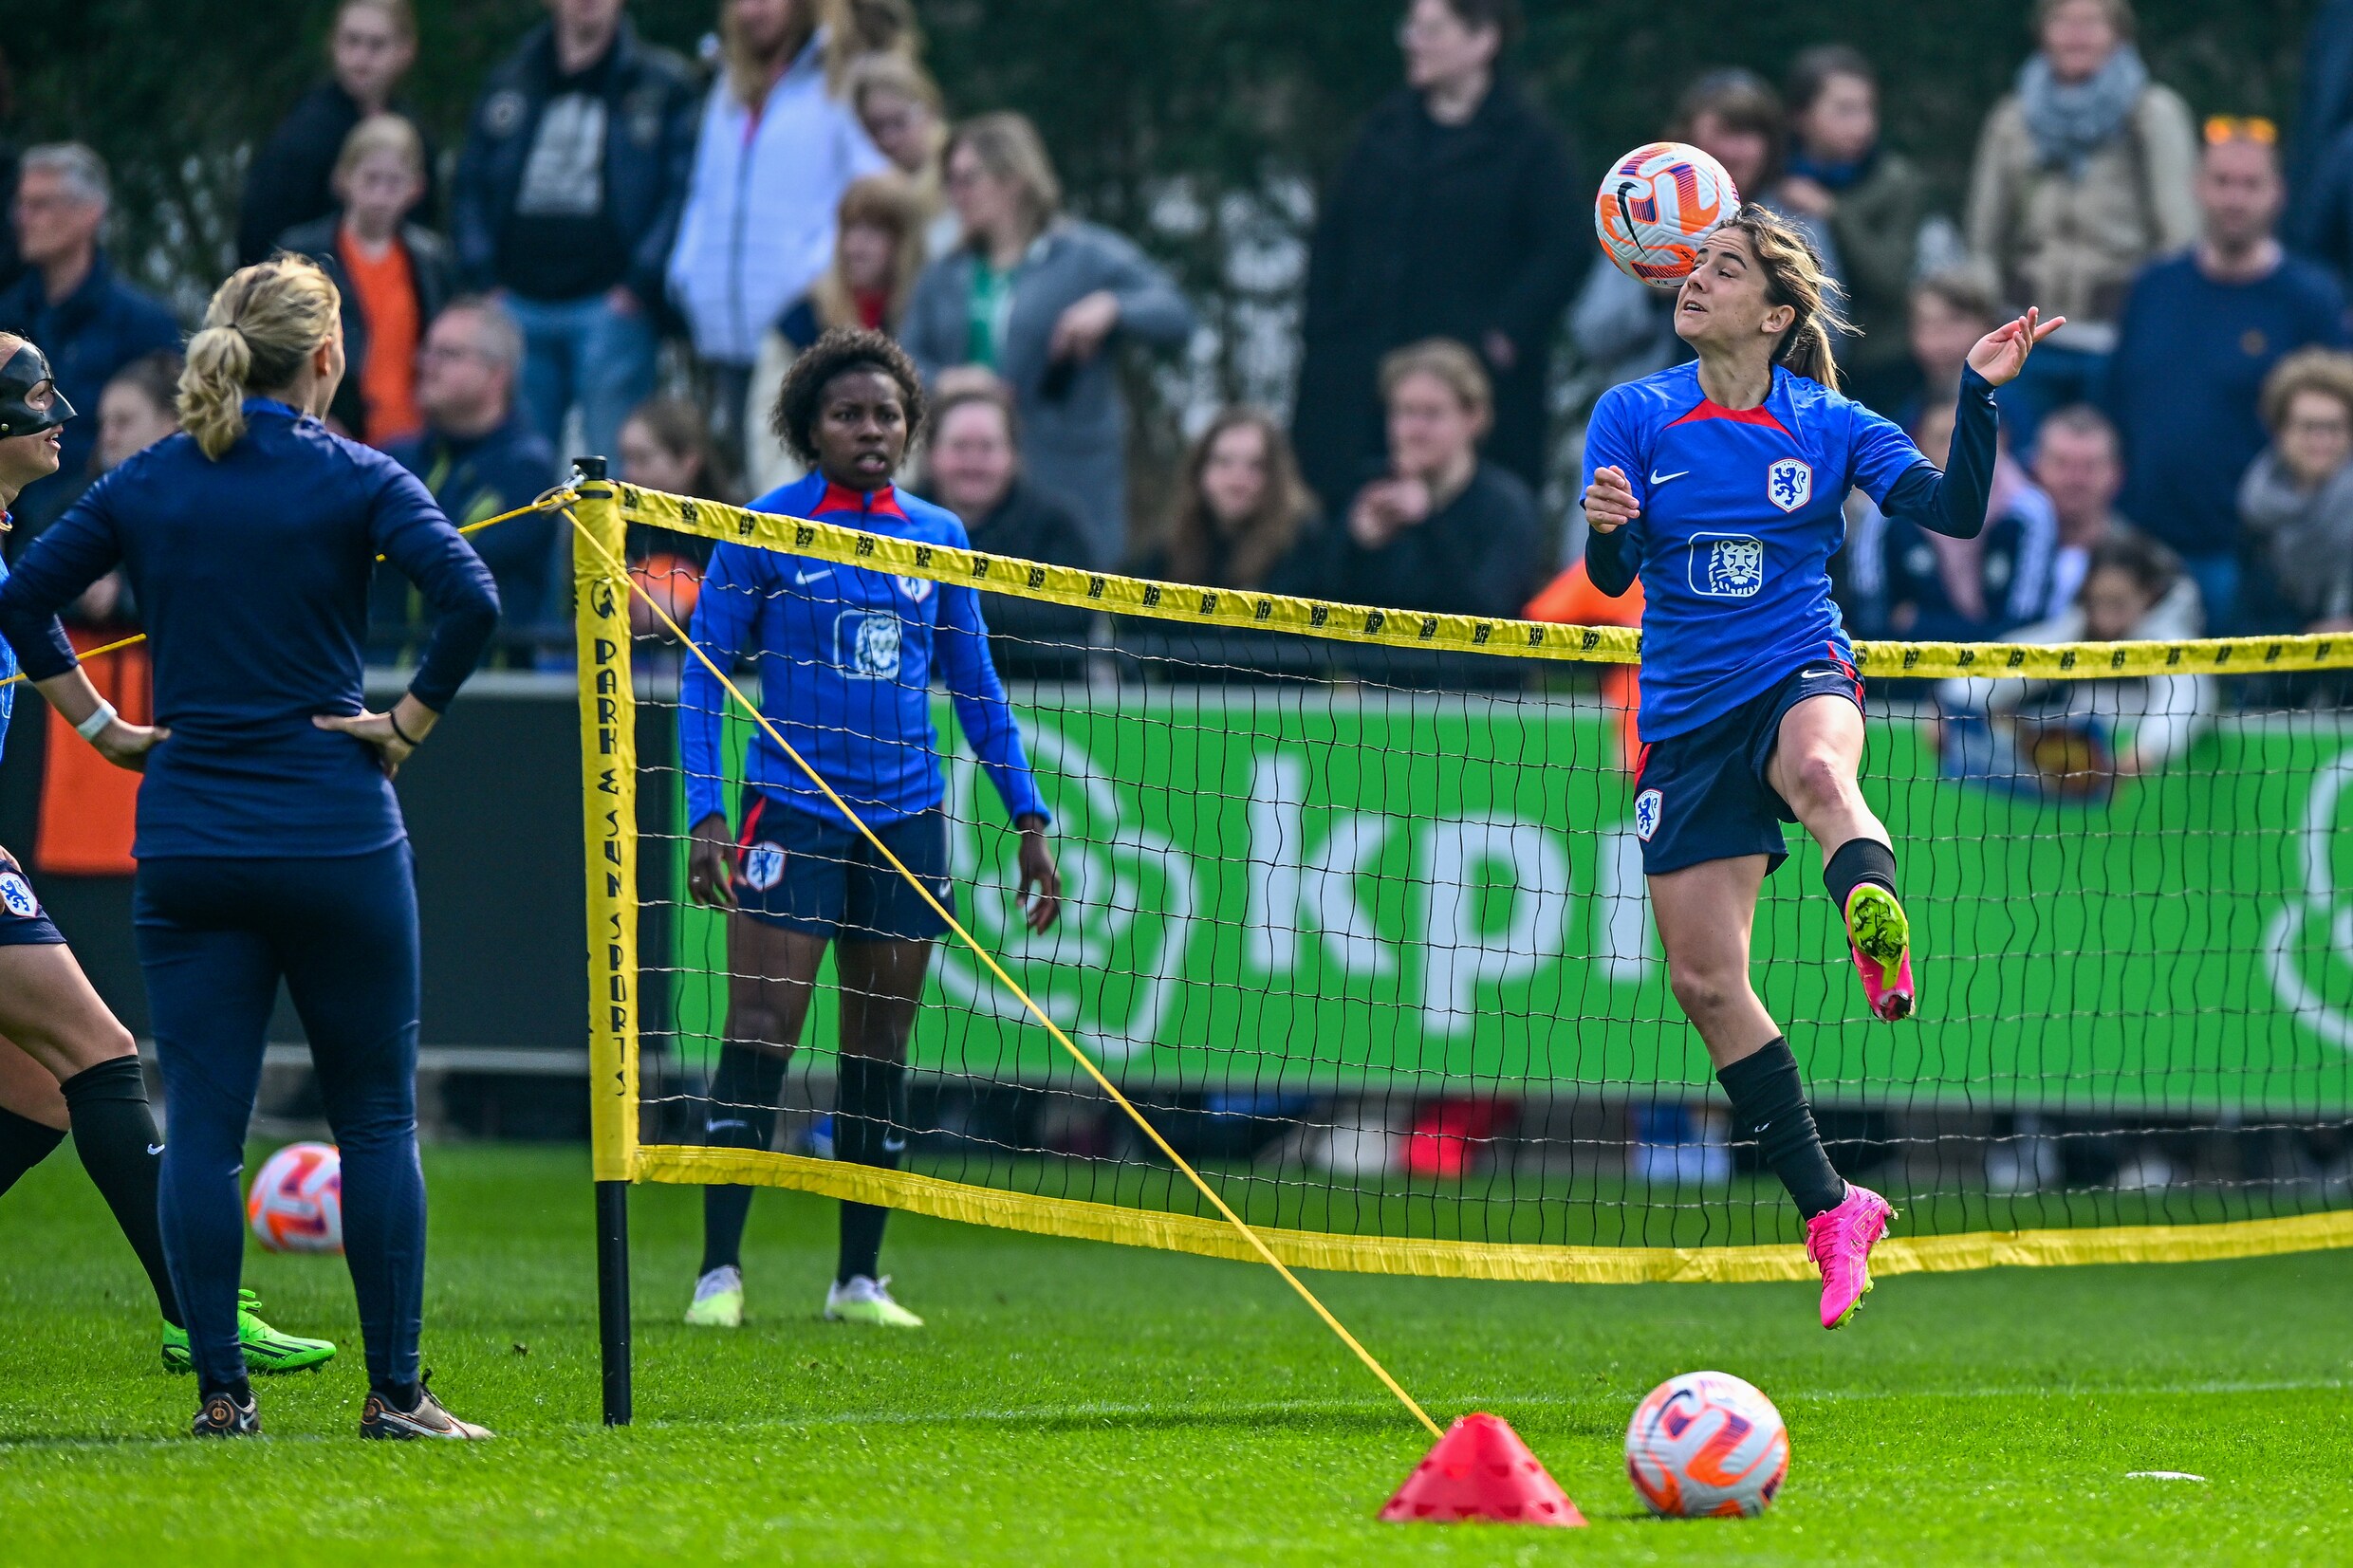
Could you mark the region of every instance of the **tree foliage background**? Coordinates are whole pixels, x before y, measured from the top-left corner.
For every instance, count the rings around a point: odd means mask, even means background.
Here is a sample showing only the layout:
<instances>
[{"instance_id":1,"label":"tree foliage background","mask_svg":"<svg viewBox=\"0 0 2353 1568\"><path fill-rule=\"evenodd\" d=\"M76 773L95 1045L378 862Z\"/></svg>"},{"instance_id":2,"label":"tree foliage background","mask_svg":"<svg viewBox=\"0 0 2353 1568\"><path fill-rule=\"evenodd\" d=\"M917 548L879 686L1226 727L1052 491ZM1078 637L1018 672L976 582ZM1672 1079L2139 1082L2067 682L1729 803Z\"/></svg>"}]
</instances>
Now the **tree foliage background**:
<instances>
[{"instance_id":1,"label":"tree foliage background","mask_svg":"<svg viewBox=\"0 0 2353 1568\"><path fill-rule=\"evenodd\" d=\"M1296 289L1295 267L1250 265L1280 253L1311 218L1311 193L1343 152L1362 112L1397 84L1399 0L917 0L932 65L956 114L1016 107L1038 121L1079 210L1133 232L1176 269L1216 333L1211 362L1190 367L1193 397L1265 390L1269 377L1251 364L1251 344L1284 337ZM76 137L105 154L120 184L117 249L129 267L192 315L227 265L238 182L249 152L321 69L331 0L0 0L0 37L16 86L8 134L19 142ZM1532 0L1516 68L1580 149L1582 168L1657 134L1679 88L1707 67L1745 65L1777 81L1797 49L1829 40L1855 44L1880 65L1889 139L1925 164L1956 209L1978 123L2028 52L2030 0ZM2303 37L2317 0L2140 0L2141 46L2157 77L2185 93L2197 112L2292 114ZM447 145L454 143L480 76L543 11L532 0L418 0L422 51L408 94ZM715 0L636 0L631 11L647 37L691 55L716 20Z\"/></svg>"}]
</instances>

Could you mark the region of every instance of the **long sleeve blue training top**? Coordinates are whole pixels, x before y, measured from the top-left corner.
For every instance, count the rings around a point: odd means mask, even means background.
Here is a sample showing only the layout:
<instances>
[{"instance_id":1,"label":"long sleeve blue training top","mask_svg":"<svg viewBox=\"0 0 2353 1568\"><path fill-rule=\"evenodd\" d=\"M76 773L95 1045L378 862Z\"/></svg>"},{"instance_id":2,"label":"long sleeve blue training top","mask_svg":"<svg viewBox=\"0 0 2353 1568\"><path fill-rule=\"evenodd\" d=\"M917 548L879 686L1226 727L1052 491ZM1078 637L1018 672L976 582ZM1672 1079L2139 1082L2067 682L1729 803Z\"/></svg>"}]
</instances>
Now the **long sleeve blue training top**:
<instances>
[{"instance_id":1,"label":"long sleeve blue training top","mask_svg":"<svg viewBox=\"0 0 2353 1568\"><path fill-rule=\"evenodd\" d=\"M1047 815L991 654L978 595L973 588L722 542L709 562L690 634L721 668L750 658L761 677L761 712L856 812L877 827L936 808L945 797L940 745L932 718L930 688L936 668L953 699L959 726L1012 818ZM751 509L818 520L939 545L969 548L968 533L955 514L893 488L861 494L811 475L756 499ZM682 678L680 733L690 824L725 811L724 691L699 661L688 660ZM782 806L839 824L840 813L763 731L753 731L746 763L747 783Z\"/></svg>"},{"instance_id":2,"label":"long sleeve blue training top","mask_svg":"<svg viewBox=\"0 0 2353 1568\"><path fill-rule=\"evenodd\" d=\"M1604 465L1623 470L1640 509L1636 520L1587 544L1587 574L1603 593L1622 595L1639 574L1643 584L1640 734L1649 744L1697 729L1772 688L1809 663L1829 659L1851 664L1853 653L1831 590L1827 561L1845 540L1843 503L1850 489L1861 488L1886 514L1955 538L1972 538L1983 529L1998 431L1992 386L1973 370L1964 369L1948 468L1940 473L1898 425L1831 390L1777 366L1767 400L1752 409L1727 410L1703 394L1695 364L1684 364L1609 389L1595 405L1584 457L1586 482Z\"/></svg>"},{"instance_id":3,"label":"long sleeve blue training top","mask_svg":"<svg viewBox=\"0 0 2353 1568\"><path fill-rule=\"evenodd\" d=\"M363 711L362 655L370 576L379 552L413 579L441 618L409 691L436 712L447 709L495 628L499 604L490 573L416 478L384 454L341 437L280 401L246 399L247 434L217 460L208 459L189 434L173 434L103 476L33 544L0 591L0 632L33 680L66 673L77 661L53 615L111 568L123 566L142 611L153 656L156 722L172 732L150 755L139 797L134 855L308 858L370 853L405 837L397 799L372 747L350 736L315 728L312 716Z\"/></svg>"}]
</instances>

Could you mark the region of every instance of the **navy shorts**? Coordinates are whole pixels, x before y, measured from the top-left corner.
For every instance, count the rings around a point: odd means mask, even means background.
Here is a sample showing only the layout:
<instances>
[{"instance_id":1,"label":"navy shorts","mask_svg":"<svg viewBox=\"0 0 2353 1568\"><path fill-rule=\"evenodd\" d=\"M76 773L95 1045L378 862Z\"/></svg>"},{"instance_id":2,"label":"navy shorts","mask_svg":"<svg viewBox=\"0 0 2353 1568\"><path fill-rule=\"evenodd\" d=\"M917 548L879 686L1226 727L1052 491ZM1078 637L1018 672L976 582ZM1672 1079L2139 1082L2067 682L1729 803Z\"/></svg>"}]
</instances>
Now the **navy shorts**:
<instances>
[{"instance_id":1,"label":"navy shorts","mask_svg":"<svg viewBox=\"0 0 2353 1568\"><path fill-rule=\"evenodd\" d=\"M753 787L744 793L734 890L739 908L754 917L781 928L848 941L918 941L935 939L947 931L946 922L860 831L785 806ZM952 913L955 907L949 869L947 821L937 807L876 829L878 837Z\"/></svg>"},{"instance_id":2,"label":"navy shorts","mask_svg":"<svg viewBox=\"0 0 2353 1568\"><path fill-rule=\"evenodd\" d=\"M1713 860L1762 854L1769 857L1769 875L1788 858L1782 824L1798 819L1766 779L1784 717L1797 703L1821 694L1839 695L1862 707L1862 682L1852 666L1841 658L1829 657L1808 664L1770 689L1698 729L1641 747L1635 778L1634 820L1646 875L1660 875Z\"/></svg>"},{"instance_id":3,"label":"navy shorts","mask_svg":"<svg viewBox=\"0 0 2353 1568\"><path fill-rule=\"evenodd\" d=\"M20 865L5 848L0 848L0 946L64 945L66 939L48 918Z\"/></svg>"}]
</instances>

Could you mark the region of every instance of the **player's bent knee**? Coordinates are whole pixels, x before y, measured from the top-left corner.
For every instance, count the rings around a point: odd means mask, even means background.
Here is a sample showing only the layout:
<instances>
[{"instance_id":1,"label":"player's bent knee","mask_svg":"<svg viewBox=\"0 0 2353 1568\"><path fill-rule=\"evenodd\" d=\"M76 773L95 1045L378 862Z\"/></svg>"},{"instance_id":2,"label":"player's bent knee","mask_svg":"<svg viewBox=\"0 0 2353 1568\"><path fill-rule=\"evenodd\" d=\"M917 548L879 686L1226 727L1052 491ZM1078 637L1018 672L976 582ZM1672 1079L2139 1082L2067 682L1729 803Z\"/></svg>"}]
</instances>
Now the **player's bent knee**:
<instances>
[{"instance_id":1,"label":"player's bent knee","mask_svg":"<svg viewBox=\"0 0 2353 1568\"><path fill-rule=\"evenodd\" d=\"M1670 990L1687 1017L1703 1025L1715 1020L1745 999L1749 989L1745 975L1720 966L1676 966L1671 963L1669 976Z\"/></svg>"},{"instance_id":2,"label":"player's bent knee","mask_svg":"<svg viewBox=\"0 0 2353 1568\"><path fill-rule=\"evenodd\" d=\"M1844 759L1829 751L1808 751L1798 758L1791 771L1793 787L1798 798L1790 802L1792 806L1827 810L1842 805L1857 793L1856 783Z\"/></svg>"}]
</instances>

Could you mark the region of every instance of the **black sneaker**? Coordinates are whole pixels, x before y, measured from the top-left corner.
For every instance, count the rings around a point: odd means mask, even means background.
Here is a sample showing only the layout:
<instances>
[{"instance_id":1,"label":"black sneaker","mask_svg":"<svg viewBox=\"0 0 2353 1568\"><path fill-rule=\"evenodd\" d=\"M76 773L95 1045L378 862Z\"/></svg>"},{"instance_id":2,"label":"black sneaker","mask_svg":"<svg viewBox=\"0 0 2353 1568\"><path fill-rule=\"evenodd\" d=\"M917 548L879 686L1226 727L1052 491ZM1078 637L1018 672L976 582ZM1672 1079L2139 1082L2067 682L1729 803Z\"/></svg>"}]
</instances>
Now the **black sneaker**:
<instances>
[{"instance_id":1,"label":"black sneaker","mask_svg":"<svg viewBox=\"0 0 2353 1568\"><path fill-rule=\"evenodd\" d=\"M257 1399L250 1395L241 1406L231 1393L223 1392L207 1395L191 1426L192 1436L200 1437L218 1437L257 1436L263 1432Z\"/></svg>"},{"instance_id":2,"label":"black sneaker","mask_svg":"<svg viewBox=\"0 0 2353 1568\"><path fill-rule=\"evenodd\" d=\"M434 1439L454 1440L485 1440L495 1436L489 1429L458 1419L446 1411L426 1386L431 1373L419 1378L419 1397L415 1407L405 1412L395 1409L379 1393L372 1391L364 1401L360 1431L361 1438L390 1440Z\"/></svg>"}]
</instances>

